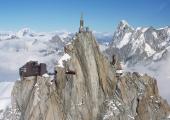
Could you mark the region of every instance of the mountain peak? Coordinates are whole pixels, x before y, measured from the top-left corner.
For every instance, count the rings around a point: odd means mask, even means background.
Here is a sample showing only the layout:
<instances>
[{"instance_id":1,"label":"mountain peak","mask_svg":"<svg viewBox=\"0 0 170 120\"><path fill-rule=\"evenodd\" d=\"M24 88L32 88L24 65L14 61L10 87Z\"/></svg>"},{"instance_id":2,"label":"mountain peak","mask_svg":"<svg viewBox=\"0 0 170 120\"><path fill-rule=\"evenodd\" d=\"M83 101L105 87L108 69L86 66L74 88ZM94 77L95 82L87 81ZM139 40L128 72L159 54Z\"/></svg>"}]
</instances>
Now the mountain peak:
<instances>
[{"instance_id":1,"label":"mountain peak","mask_svg":"<svg viewBox=\"0 0 170 120\"><path fill-rule=\"evenodd\" d=\"M128 22L126 20L122 20L121 19L120 24L127 25L129 26Z\"/></svg>"},{"instance_id":2,"label":"mountain peak","mask_svg":"<svg viewBox=\"0 0 170 120\"><path fill-rule=\"evenodd\" d=\"M20 38L31 32L31 29L29 28L24 28L22 29L17 32L17 36Z\"/></svg>"},{"instance_id":3,"label":"mountain peak","mask_svg":"<svg viewBox=\"0 0 170 120\"><path fill-rule=\"evenodd\" d=\"M123 20L122 19L118 25L117 29L121 31L124 30L122 31L126 30L124 31L129 30L127 31L131 30L130 31L135 29L130 25L129 24L127 21Z\"/></svg>"},{"instance_id":4,"label":"mountain peak","mask_svg":"<svg viewBox=\"0 0 170 120\"><path fill-rule=\"evenodd\" d=\"M121 20L119 23L119 26L125 27L126 26L130 27L129 23L125 20Z\"/></svg>"}]
</instances>

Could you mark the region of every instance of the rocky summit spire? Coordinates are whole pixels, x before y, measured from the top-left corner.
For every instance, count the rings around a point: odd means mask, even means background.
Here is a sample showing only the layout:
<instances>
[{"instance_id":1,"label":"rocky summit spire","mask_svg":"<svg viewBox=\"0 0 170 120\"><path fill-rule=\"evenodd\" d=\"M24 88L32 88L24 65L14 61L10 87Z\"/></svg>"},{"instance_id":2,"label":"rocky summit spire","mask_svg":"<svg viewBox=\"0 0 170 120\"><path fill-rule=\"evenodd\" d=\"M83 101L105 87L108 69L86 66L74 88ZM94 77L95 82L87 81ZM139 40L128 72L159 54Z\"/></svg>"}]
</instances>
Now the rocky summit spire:
<instances>
[{"instance_id":1,"label":"rocky summit spire","mask_svg":"<svg viewBox=\"0 0 170 120\"><path fill-rule=\"evenodd\" d=\"M83 32L84 30L84 22L83 17L83 13L81 13L80 24L79 32Z\"/></svg>"}]
</instances>

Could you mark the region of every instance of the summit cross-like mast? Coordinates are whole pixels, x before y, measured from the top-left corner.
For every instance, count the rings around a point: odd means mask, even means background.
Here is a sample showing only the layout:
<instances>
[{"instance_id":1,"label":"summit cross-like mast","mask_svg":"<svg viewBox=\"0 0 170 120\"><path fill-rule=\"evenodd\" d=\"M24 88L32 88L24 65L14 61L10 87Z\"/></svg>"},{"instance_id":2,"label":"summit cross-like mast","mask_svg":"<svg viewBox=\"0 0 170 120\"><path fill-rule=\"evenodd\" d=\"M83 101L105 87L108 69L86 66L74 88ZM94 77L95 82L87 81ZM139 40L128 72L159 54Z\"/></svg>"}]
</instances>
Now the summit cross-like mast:
<instances>
[{"instance_id":1,"label":"summit cross-like mast","mask_svg":"<svg viewBox=\"0 0 170 120\"><path fill-rule=\"evenodd\" d=\"M80 28L84 28L84 22L83 17L83 13L81 13L80 24Z\"/></svg>"},{"instance_id":2,"label":"summit cross-like mast","mask_svg":"<svg viewBox=\"0 0 170 120\"><path fill-rule=\"evenodd\" d=\"M84 30L84 22L83 17L83 13L81 13L80 21L80 25L79 32L83 32Z\"/></svg>"}]
</instances>

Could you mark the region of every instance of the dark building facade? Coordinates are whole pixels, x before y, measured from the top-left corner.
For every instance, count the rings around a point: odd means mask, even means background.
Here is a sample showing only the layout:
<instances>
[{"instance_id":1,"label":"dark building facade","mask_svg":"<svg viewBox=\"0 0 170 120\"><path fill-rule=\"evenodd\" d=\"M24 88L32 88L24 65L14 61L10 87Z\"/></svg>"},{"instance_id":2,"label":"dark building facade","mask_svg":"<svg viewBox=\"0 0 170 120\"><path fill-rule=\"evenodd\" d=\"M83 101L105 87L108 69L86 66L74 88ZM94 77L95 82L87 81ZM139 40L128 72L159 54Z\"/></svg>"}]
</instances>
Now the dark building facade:
<instances>
[{"instance_id":1,"label":"dark building facade","mask_svg":"<svg viewBox=\"0 0 170 120\"><path fill-rule=\"evenodd\" d=\"M47 72L46 64L44 63L40 63L39 65L37 61L30 61L28 62L23 66L19 69L19 73L21 77L37 76L41 76L46 73L47 73Z\"/></svg>"}]
</instances>

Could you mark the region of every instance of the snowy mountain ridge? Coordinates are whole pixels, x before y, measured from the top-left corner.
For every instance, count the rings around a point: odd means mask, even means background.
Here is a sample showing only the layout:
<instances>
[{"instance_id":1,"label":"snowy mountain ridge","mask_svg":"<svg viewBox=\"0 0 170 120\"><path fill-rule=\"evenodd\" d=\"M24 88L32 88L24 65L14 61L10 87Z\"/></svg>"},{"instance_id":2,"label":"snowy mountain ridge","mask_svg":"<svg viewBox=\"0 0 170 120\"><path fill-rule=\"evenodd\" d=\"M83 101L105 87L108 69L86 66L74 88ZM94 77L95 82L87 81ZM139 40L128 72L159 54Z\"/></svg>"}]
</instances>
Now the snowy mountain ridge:
<instances>
[{"instance_id":1,"label":"snowy mountain ridge","mask_svg":"<svg viewBox=\"0 0 170 120\"><path fill-rule=\"evenodd\" d=\"M170 42L170 27L167 26L167 27L156 29L152 27L138 27L135 29L128 24L128 23L123 20L123 21L120 22L113 36L113 42L109 45L109 49L107 51L108 54L113 54L108 52L113 51L115 51L115 53L119 53L119 55L118 55L122 61L123 60L126 64L127 61L131 66L131 64L135 64L139 62L140 61L142 62L143 60L148 62L157 61L163 58L169 50ZM113 49L115 50L110 50Z\"/></svg>"}]
</instances>

